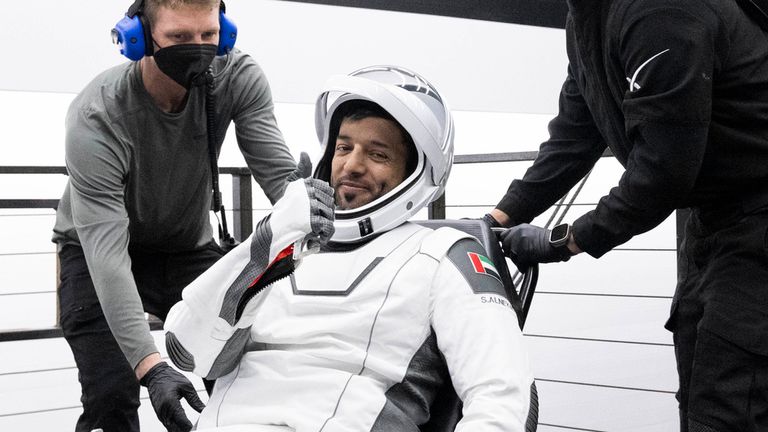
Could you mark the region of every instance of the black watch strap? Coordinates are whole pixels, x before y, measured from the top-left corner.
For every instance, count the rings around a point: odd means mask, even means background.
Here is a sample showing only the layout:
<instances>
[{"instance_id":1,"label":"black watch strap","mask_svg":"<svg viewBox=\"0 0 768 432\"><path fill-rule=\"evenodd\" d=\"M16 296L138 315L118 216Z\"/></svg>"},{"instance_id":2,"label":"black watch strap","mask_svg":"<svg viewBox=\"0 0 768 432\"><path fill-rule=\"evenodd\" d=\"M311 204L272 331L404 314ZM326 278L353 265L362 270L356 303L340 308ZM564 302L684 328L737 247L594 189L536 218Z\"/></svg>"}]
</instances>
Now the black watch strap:
<instances>
[{"instance_id":1,"label":"black watch strap","mask_svg":"<svg viewBox=\"0 0 768 432\"><path fill-rule=\"evenodd\" d=\"M555 248L560 254L562 261L568 261L573 255L573 254L568 247L567 243L560 246L556 246Z\"/></svg>"}]
</instances>

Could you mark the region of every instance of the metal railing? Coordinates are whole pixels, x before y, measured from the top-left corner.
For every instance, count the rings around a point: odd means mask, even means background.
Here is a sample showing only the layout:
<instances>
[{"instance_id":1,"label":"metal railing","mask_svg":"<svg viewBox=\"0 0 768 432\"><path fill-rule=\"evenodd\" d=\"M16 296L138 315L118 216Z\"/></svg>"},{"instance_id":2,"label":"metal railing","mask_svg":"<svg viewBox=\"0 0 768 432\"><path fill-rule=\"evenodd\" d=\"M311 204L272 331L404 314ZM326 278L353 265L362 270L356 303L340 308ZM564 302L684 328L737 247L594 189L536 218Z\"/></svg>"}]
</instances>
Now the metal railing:
<instances>
[{"instance_id":1,"label":"metal railing","mask_svg":"<svg viewBox=\"0 0 768 432\"><path fill-rule=\"evenodd\" d=\"M247 237L252 231L253 220L252 211L252 186L250 169L241 167L222 167L219 172L232 176L234 217L233 224L233 235L239 239ZM57 209L59 199L0 199L0 209ZM67 174L65 167L59 166L0 166L0 174Z\"/></svg>"},{"instance_id":2,"label":"metal railing","mask_svg":"<svg viewBox=\"0 0 768 432\"><path fill-rule=\"evenodd\" d=\"M221 167L220 174L232 175L232 204L233 219L232 228L234 238L243 239L251 234L253 227L253 216L251 172L248 168L236 167ZM63 336L61 329L58 325L58 315L57 322L53 327L15 329L0 329L0 342L54 338ZM0 199L0 209L54 209L58 207L59 199ZM50 174L67 175L66 169L62 166L0 166L0 174L25 174L29 175ZM156 319L149 319L150 330L162 330L162 322Z\"/></svg>"}]
</instances>

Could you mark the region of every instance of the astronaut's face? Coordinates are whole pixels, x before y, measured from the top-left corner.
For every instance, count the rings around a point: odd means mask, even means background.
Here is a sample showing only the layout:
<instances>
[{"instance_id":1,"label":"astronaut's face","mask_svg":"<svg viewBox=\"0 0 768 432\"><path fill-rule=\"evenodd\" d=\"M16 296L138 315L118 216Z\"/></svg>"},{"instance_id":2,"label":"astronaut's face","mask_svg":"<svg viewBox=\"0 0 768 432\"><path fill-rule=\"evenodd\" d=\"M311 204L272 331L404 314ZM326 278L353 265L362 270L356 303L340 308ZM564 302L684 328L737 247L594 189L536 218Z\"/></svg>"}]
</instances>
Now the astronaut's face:
<instances>
[{"instance_id":1,"label":"astronaut's face","mask_svg":"<svg viewBox=\"0 0 768 432\"><path fill-rule=\"evenodd\" d=\"M377 117L368 117L358 120L346 119L342 121L336 142L331 168L331 184L334 188L337 208L343 210L355 209L371 202L387 193L401 183L406 178L406 164L408 156L407 144L400 129L393 121Z\"/></svg>"}]
</instances>

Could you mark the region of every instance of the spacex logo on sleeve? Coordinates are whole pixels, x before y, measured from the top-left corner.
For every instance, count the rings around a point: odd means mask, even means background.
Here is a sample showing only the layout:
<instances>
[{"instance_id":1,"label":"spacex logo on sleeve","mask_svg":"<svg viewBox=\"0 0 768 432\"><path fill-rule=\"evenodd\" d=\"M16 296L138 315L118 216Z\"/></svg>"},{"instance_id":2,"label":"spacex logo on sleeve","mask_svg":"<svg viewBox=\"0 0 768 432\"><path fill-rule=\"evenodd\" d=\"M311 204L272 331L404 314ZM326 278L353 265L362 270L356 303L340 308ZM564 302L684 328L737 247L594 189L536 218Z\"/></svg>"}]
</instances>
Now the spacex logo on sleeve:
<instances>
[{"instance_id":1,"label":"spacex logo on sleeve","mask_svg":"<svg viewBox=\"0 0 768 432\"><path fill-rule=\"evenodd\" d=\"M642 69L652 61L661 55L669 51L671 49L666 49L654 55L644 62L636 69L631 78L626 76L626 79L629 83L629 91L634 92L640 89L641 87L636 81L639 74Z\"/></svg>"}]
</instances>

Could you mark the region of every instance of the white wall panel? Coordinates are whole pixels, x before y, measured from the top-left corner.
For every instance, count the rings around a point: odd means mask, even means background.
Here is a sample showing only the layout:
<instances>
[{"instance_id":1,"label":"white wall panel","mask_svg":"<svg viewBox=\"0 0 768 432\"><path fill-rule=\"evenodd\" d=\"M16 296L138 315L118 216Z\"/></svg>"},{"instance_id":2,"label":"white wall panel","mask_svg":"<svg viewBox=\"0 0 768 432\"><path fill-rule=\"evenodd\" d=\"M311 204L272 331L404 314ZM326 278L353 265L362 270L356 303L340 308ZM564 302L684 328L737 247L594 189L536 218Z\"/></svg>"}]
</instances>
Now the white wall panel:
<instances>
[{"instance_id":1,"label":"white wall panel","mask_svg":"<svg viewBox=\"0 0 768 432\"><path fill-rule=\"evenodd\" d=\"M80 408L74 409L55 410L57 411L40 412L18 415L12 415L0 417L0 429L7 431L35 431L58 432L71 432L74 428L80 412Z\"/></svg>"},{"instance_id":2,"label":"white wall panel","mask_svg":"<svg viewBox=\"0 0 768 432\"><path fill-rule=\"evenodd\" d=\"M39 92L37 88L32 87L22 91L0 91L0 136L5 150L0 158L0 165L29 165L33 166L52 165L60 166L64 164L64 148L63 144L65 117L66 111L75 94L71 93L64 94ZM3 192L3 198L11 198L10 194L28 191L35 194L35 184L20 188L17 183L15 188L0 188ZM30 74L30 67L14 67L19 74ZM11 68L3 66L0 70L0 78ZM8 19L7 13L0 17L0 24ZM36 176L25 176L24 181L28 182ZM8 28L0 26L0 35ZM40 55L38 61L43 62L45 57ZM4 176L0 176L0 181L7 181ZM28 50L39 52L42 48ZM7 38L0 45L10 42ZM7 88L0 83L0 90ZM30 7L29 3L18 7Z\"/></svg>"},{"instance_id":3,"label":"white wall panel","mask_svg":"<svg viewBox=\"0 0 768 432\"><path fill-rule=\"evenodd\" d=\"M48 254L26 255L0 255L0 296L12 293L24 293L44 291L51 291L55 289L55 266L56 268L55 256L52 252Z\"/></svg>"},{"instance_id":4,"label":"white wall panel","mask_svg":"<svg viewBox=\"0 0 768 432\"><path fill-rule=\"evenodd\" d=\"M5 329L28 328L46 328L54 326L56 322L56 296L54 292L40 294L12 296L4 296L0 302L0 331Z\"/></svg>"},{"instance_id":5,"label":"white wall panel","mask_svg":"<svg viewBox=\"0 0 768 432\"><path fill-rule=\"evenodd\" d=\"M672 432L680 430L677 418L677 402L672 394L664 393L605 388L559 383L537 382L540 398L540 410L539 421L545 425L568 426L564 430L581 430L615 432Z\"/></svg>"},{"instance_id":6,"label":"white wall panel","mask_svg":"<svg viewBox=\"0 0 768 432\"><path fill-rule=\"evenodd\" d=\"M668 317L671 300L652 298L630 298L595 296L575 296L569 295L536 293L525 326L525 334L557 336L606 340L627 341L668 344L672 343L671 334L662 326Z\"/></svg>"},{"instance_id":7,"label":"white wall panel","mask_svg":"<svg viewBox=\"0 0 768 432\"><path fill-rule=\"evenodd\" d=\"M52 230L54 223L54 215L19 216L8 217L0 217L0 233L2 233L2 239L0 242L0 254L19 253L55 252L56 245L51 242Z\"/></svg>"},{"instance_id":8,"label":"white wall panel","mask_svg":"<svg viewBox=\"0 0 768 432\"><path fill-rule=\"evenodd\" d=\"M565 426L556 426L539 424L538 429L537 427L537 432L570 432L575 430L578 431L585 431L585 429L576 429L571 427Z\"/></svg>"},{"instance_id":9,"label":"white wall panel","mask_svg":"<svg viewBox=\"0 0 768 432\"><path fill-rule=\"evenodd\" d=\"M79 406L80 389L77 380L77 369L65 369L33 373L26 373L0 376L0 386L3 390L0 394L0 416L10 414L56 408Z\"/></svg>"},{"instance_id":10,"label":"white wall panel","mask_svg":"<svg viewBox=\"0 0 768 432\"><path fill-rule=\"evenodd\" d=\"M548 138L548 132L547 125L554 115L549 113L541 114L496 112L461 111L453 108L453 114L455 125L455 154L467 154L524 151L536 151L541 143Z\"/></svg>"},{"instance_id":11,"label":"white wall panel","mask_svg":"<svg viewBox=\"0 0 768 432\"><path fill-rule=\"evenodd\" d=\"M62 174L2 174L0 178L0 199L59 199L67 181L66 175ZM57 166L62 167L65 163L63 157L57 161L49 159L47 164L44 158L36 163L29 161L24 161L23 158L11 160L0 160L0 164L7 165ZM31 147L28 151L18 152L11 152L15 155L25 153L31 156L40 151ZM6 138L5 142L11 145L11 143L20 145L33 143L33 141L11 141ZM52 145L61 147L63 152L63 138ZM46 213L53 213L52 208Z\"/></svg>"},{"instance_id":12,"label":"white wall panel","mask_svg":"<svg viewBox=\"0 0 768 432\"><path fill-rule=\"evenodd\" d=\"M645 249L656 250L661 249L665 252L671 252L671 255L663 254L668 260L665 264L674 266L676 261L675 255L676 253L677 228L676 221L676 213L673 212L665 221L652 230L634 237L624 244L617 247L617 249ZM676 276L673 276L672 282L676 281ZM633 264L640 265L645 265L641 262ZM658 270L652 267L653 271Z\"/></svg>"},{"instance_id":13,"label":"white wall panel","mask_svg":"<svg viewBox=\"0 0 768 432\"><path fill-rule=\"evenodd\" d=\"M537 379L541 379L597 385L673 392L677 390L677 375L673 347L664 345L650 345L565 339L557 339L527 336L525 340L530 352L530 357L534 374Z\"/></svg>"},{"instance_id":14,"label":"white wall panel","mask_svg":"<svg viewBox=\"0 0 768 432\"><path fill-rule=\"evenodd\" d=\"M535 114L464 111L453 109L455 129L455 155L465 154L528 151L538 151L539 144L547 138L547 125L553 114ZM279 126L291 151L295 158L303 151L308 153L315 162L321 155L314 123L314 105L302 103L279 103L275 104L275 112ZM220 157L220 166L246 166L237 147L233 125L228 131ZM504 185L504 190L517 173L516 171L506 172L501 171L511 167L502 163L495 163L485 166L499 171L498 177L494 177L494 181ZM521 175L530 163L522 162L514 165ZM476 164L458 164L453 168L476 166ZM481 175L482 180L490 177Z\"/></svg>"},{"instance_id":15,"label":"white wall panel","mask_svg":"<svg viewBox=\"0 0 768 432\"><path fill-rule=\"evenodd\" d=\"M7 374L51 369L72 368L75 363L68 345L63 338L46 339L4 342L0 343L0 349L3 355L0 365L0 376Z\"/></svg>"},{"instance_id":16,"label":"white wall panel","mask_svg":"<svg viewBox=\"0 0 768 432\"><path fill-rule=\"evenodd\" d=\"M541 265L537 290L542 291L569 293L591 293L598 294L672 297L676 282L676 260L674 251L624 251L618 250L609 252L598 260L584 254L578 255L563 263ZM540 300L535 297L534 302Z\"/></svg>"},{"instance_id":17,"label":"white wall panel","mask_svg":"<svg viewBox=\"0 0 768 432\"><path fill-rule=\"evenodd\" d=\"M616 186L624 170L621 164L613 157L603 157L598 160L593 169L587 182L580 193L577 202L584 203L596 204L601 198L609 193L610 189Z\"/></svg>"},{"instance_id":18,"label":"white wall panel","mask_svg":"<svg viewBox=\"0 0 768 432\"><path fill-rule=\"evenodd\" d=\"M495 205L502 198L510 183L513 179L522 177L529 164L525 162L497 162L485 164L454 164L446 189L446 204L463 206L472 205Z\"/></svg>"}]
</instances>

